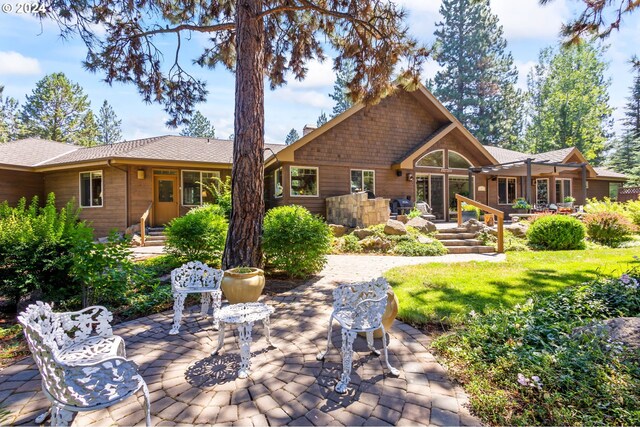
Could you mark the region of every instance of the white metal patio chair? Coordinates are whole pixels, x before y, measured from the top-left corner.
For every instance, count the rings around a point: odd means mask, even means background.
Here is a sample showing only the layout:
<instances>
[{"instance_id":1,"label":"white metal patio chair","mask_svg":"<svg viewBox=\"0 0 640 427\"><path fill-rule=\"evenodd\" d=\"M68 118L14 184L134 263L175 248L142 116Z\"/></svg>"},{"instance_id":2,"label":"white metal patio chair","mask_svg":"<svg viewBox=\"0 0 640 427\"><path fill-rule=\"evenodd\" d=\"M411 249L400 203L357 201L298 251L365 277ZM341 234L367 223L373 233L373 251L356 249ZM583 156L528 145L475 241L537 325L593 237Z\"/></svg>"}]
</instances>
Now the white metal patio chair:
<instances>
[{"instance_id":1,"label":"white metal patio chair","mask_svg":"<svg viewBox=\"0 0 640 427\"><path fill-rule=\"evenodd\" d=\"M436 219L436 216L432 214L432 208L425 202L419 202L415 205L416 209L420 212L420 217L425 220L432 221Z\"/></svg>"},{"instance_id":2,"label":"white metal patio chair","mask_svg":"<svg viewBox=\"0 0 640 427\"><path fill-rule=\"evenodd\" d=\"M334 319L338 321L342 329L342 347L341 351L343 364L343 371L335 389L338 393L345 393L349 384L352 366L353 344L358 332L366 333L368 348L379 357L380 353L374 346L373 332L381 327L385 361L392 375L398 376L400 372L389 364L385 327L382 323L382 319L387 303L387 292L389 285L383 277L368 282L339 285L333 292L333 311L330 318L326 350L317 355L317 360L323 360L329 349L331 341L332 324Z\"/></svg>"},{"instance_id":3,"label":"white metal patio chair","mask_svg":"<svg viewBox=\"0 0 640 427\"><path fill-rule=\"evenodd\" d=\"M74 412L93 411L111 406L135 394L140 390L144 391L146 424L150 426L150 405L148 389L134 362L126 359L124 342L122 338L112 334L111 324L112 314L102 306L91 307L76 312L54 313L49 304L39 302L31 305L18 316L18 321L22 324L29 347L42 378L42 390L53 406L34 420L38 425L51 416L51 426L66 426L72 421Z\"/></svg>"},{"instance_id":4,"label":"white metal patio chair","mask_svg":"<svg viewBox=\"0 0 640 427\"><path fill-rule=\"evenodd\" d=\"M213 304L214 324L214 328L218 329L218 323L215 313L221 306L221 298L222 294L220 288L221 281L224 273L222 270L215 269L199 261L189 262L172 271L171 276L172 291L174 299L174 314L173 325L169 334L174 335L179 333L185 299L189 293L201 293L201 316L208 316L210 304Z\"/></svg>"}]
</instances>

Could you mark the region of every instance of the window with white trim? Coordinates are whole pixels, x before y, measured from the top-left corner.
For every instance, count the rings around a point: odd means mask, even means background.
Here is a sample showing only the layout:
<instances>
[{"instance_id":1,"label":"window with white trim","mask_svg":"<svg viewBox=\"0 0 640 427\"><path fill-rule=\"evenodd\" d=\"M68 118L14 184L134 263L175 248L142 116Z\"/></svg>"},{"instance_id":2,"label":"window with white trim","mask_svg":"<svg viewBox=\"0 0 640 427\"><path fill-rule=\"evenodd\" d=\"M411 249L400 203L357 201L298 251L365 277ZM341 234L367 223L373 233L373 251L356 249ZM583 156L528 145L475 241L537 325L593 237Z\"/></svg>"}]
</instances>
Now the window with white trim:
<instances>
[{"instance_id":1,"label":"window with white trim","mask_svg":"<svg viewBox=\"0 0 640 427\"><path fill-rule=\"evenodd\" d=\"M292 167L290 169L290 184L291 196L304 196L309 197L318 196L319 192L318 185L318 168L312 167Z\"/></svg>"},{"instance_id":2,"label":"window with white trim","mask_svg":"<svg viewBox=\"0 0 640 427\"><path fill-rule=\"evenodd\" d=\"M448 150L448 168L453 169L467 169L473 165L465 158L465 157L458 153L452 150Z\"/></svg>"},{"instance_id":3,"label":"window with white trim","mask_svg":"<svg viewBox=\"0 0 640 427\"><path fill-rule=\"evenodd\" d=\"M79 175L80 207L102 207L103 203L103 178L102 171L92 171L90 172L81 172Z\"/></svg>"},{"instance_id":4,"label":"window with white trim","mask_svg":"<svg viewBox=\"0 0 640 427\"><path fill-rule=\"evenodd\" d=\"M500 178L499 176L498 181L498 205L506 205L513 204L517 197L517 179L508 177Z\"/></svg>"},{"instance_id":5,"label":"window with white trim","mask_svg":"<svg viewBox=\"0 0 640 427\"><path fill-rule=\"evenodd\" d=\"M416 166L444 168L444 159L443 150L436 150L425 155L416 162Z\"/></svg>"},{"instance_id":6,"label":"window with white trim","mask_svg":"<svg viewBox=\"0 0 640 427\"><path fill-rule=\"evenodd\" d=\"M565 198L572 196L572 180L563 178L555 178L555 187L556 203L563 203Z\"/></svg>"},{"instance_id":7,"label":"window with white trim","mask_svg":"<svg viewBox=\"0 0 640 427\"><path fill-rule=\"evenodd\" d=\"M375 193L375 171L371 170L351 170L351 178L350 183L351 193L366 191L371 191L369 192Z\"/></svg>"},{"instance_id":8,"label":"window with white trim","mask_svg":"<svg viewBox=\"0 0 640 427\"><path fill-rule=\"evenodd\" d=\"M277 198L281 198L283 195L283 181L282 172L283 172L282 168L279 168L274 171L274 197Z\"/></svg>"},{"instance_id":9,"label":"window with white trim","mask_svg":"<svg viewBox=\"0 0 640 427\"><path fill-rule=\"evenodd\" d=\"M182 204L185 206L198 206L204 203L211 203L215 201L214 196L207 187L210 186L216 186L220 177L220 172L216 171L204 171L182 170Z\"/></svg>"},{"instance_id":10,"label":"window with white trim","mask_svg":"<svg viewBox=\"0 0 640 427\"><path fill-rule=\"evenodd\" d=\"M619 183L610 182L609 185L609 195L610 199L615 200L617 200L621 184Z\"/></svg>"}]
</instances>

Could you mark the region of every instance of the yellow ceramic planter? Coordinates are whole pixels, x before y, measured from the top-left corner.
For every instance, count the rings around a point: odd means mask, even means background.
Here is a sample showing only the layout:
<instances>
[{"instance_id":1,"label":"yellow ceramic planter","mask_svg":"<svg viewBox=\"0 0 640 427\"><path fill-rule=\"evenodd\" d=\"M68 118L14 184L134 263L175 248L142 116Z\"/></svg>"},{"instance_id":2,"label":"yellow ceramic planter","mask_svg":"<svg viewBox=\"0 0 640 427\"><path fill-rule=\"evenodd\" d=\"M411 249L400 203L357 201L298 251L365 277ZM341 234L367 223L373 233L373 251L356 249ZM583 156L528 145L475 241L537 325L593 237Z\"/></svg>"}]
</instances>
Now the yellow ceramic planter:
<instances>
[{"instance_id":1,"label":"yellow ceramic planter","mask_svg":"<svg viewBox=\"0 0 640 427\"><path fill-rule=\"evenodd\" d=\"M238 272L238 268L225 270L221 284L221 288L224 295L230 304L246 303L251 302L256 302L262 293L265 284L264 271L257 268L250 268L251 272ZM246 268L241 269L246 271Z\"/></svg>"},{"instance_id":2,"label":"yellow ceramic planter","mask_svg":"<svg viewBox=\"0 0 640 427\"><path fill-rule=\"evenodd\" d=\"M399 300L391 288L387 292L387 304L382 319L382 323L386 331L389 332L394 320L397 316L399 304ZM375 330L373 336L377 339L382 337L382 330L380 329ZM359 335L364 336L364 333L359 333Z\"/></svg>"}]
</instances>

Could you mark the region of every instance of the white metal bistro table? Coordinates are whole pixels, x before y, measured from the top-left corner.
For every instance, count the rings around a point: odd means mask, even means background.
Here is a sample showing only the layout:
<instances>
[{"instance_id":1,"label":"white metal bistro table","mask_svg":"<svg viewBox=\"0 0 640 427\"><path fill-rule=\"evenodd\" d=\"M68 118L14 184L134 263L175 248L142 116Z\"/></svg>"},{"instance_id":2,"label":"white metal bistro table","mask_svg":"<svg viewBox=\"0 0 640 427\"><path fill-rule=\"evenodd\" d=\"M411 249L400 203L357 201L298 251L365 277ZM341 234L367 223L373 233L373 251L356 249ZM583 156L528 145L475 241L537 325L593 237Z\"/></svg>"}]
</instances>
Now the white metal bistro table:
<instances>
[{"instance_id":1,"label":"white metal bistro table","mask_svg":"<svg viewBox=\"0 0 640 427\"><path fill-rule=\"evenodd\" d=\"M265 329L266 340L270 347L274 347L270 339L270 315L274 312L274 308L263 303L253 302L255 303L244 303L229 305L224 307L215 314L216 317L219 322L218 341L218 347L212 353L213 357L223 348L225 333L225 327L227 323L238 324L239 341L241 360L240 368L238 372L238 378L247 378L250 372L251 362L250 346L252 339L252 332L253 324L257 321L262 321Z\"/></svg>"}]
</instances>

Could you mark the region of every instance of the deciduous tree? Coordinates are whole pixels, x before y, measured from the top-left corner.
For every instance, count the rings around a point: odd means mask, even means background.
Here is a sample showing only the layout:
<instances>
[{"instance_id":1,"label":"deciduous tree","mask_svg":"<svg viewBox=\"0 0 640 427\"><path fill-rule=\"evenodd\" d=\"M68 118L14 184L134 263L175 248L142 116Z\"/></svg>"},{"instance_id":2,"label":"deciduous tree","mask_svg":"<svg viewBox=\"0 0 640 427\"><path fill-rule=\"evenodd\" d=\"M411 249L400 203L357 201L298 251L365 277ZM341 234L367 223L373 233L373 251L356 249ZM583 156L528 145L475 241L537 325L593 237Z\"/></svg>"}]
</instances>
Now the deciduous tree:
<instances>
[{"instance_id":1,"label":"deciduous tree","mask_svg":"<svg viewBox=\"0 0 640 427\"><path fill-rule=\"evenodd\" d=\"M25 136L35 136L56 141L87 146L96 145L98 131L93 113L90 108L90 101L79 84L71 82L63 73L53 73L45 77L37 83L31 95L27 95L21 113L21 120L24 126Z\"/></svg>"},{"instance_id":2,"label":"deciduous tree","mask_svg":"<svg viewBox=\"0 0 640 427\"><path fill-rule=\"evenodd\" d=\"M143 0L135 2L104 0L89 3L83 0L52 0L49 14L61 24L64 35L79 33L89 48L85 66L90 70L103 72L107 83L119 81L134 83L145 101L162 103L171 118L168 124L176 126L193 113L195 104L206 100L205 82L190 75L180 62L180 44L194 39L191 35L198 33L208 37L208 41L196 63L205 67L224 66L235 73L236 89L232 183L233 205L223 263L225 267L262 264L260 241L264 208L263 194L264 166L264 80L273 88L285 84L288 76L303 80L307 73L306 63L313 58L324 60L327 47L336 53L334 68L338 70L345 61L353 62L356 71L349 85L350 95L354 101L373 102L394 89L397 81L411 89L417 84L422 61L428 52L409 36L404 25L405 12L390 1L368 0L213 0L197 2L186 0ZM169 64L163 64L159 40L166 46L172 34L176 49ZM94 30L96 24L105 26L102 39Z\"/></svg>"},{"instance_id":3,"label":"deciduous tree","mask_svg":"<svg viewBox=\"0 0 640 427\"><path fill-rule=\"evenodd\" d=\"M507 44L497 17L490 10L489 0L443 0L440 10L443 20L436 24L435 56L442 69L436 75L434 81L434 93L469 130L484 144L515 148L519 141L522 128L522 101L520 92L515 86L518 76L511 54L506 51Z\"/></svg>"},{"instance_id":4,"label":"deciduous tree","mask_svg":"<svg viewBox=\"0 0 640 427\"><path fill-rule=\"evenodd\" d=\"M211 123L200 111L196 111L190 119L188 124L180 133L180 135L186 136L206 138L215 138L215 128Z\"/></svg>"},{"instance_id":5,"label":"deciduous tree","mask_svg":"<svg viewBox=\"0 0 640 427\"><path fill-rule=\"evenodd\" d=\"M121 126L122 120L119 120L113 109L105 99L100 109L97 120L98 133L98 140L101 145L110 145L122 140L122 135Z\"/></svg>"},{"instance_id":6,"label":"deciduous tree","mask_svg":"<svg viewBox=\"0 0 640 427\"><path fill-rule=\"evenodd\" d=\"M529 151L535 153L576 146L589 161L597 163L602 161L605 144L610 135L612 109L609 105L608 89L611 82L603 76L607 66L601 57L603 48L594 43L583 42L575 45L560 46L556 49L545 49L540 53L539 62L529 75L528 81L529 123L526 134L526 141Z\"/></svg>"}]
</instances>

